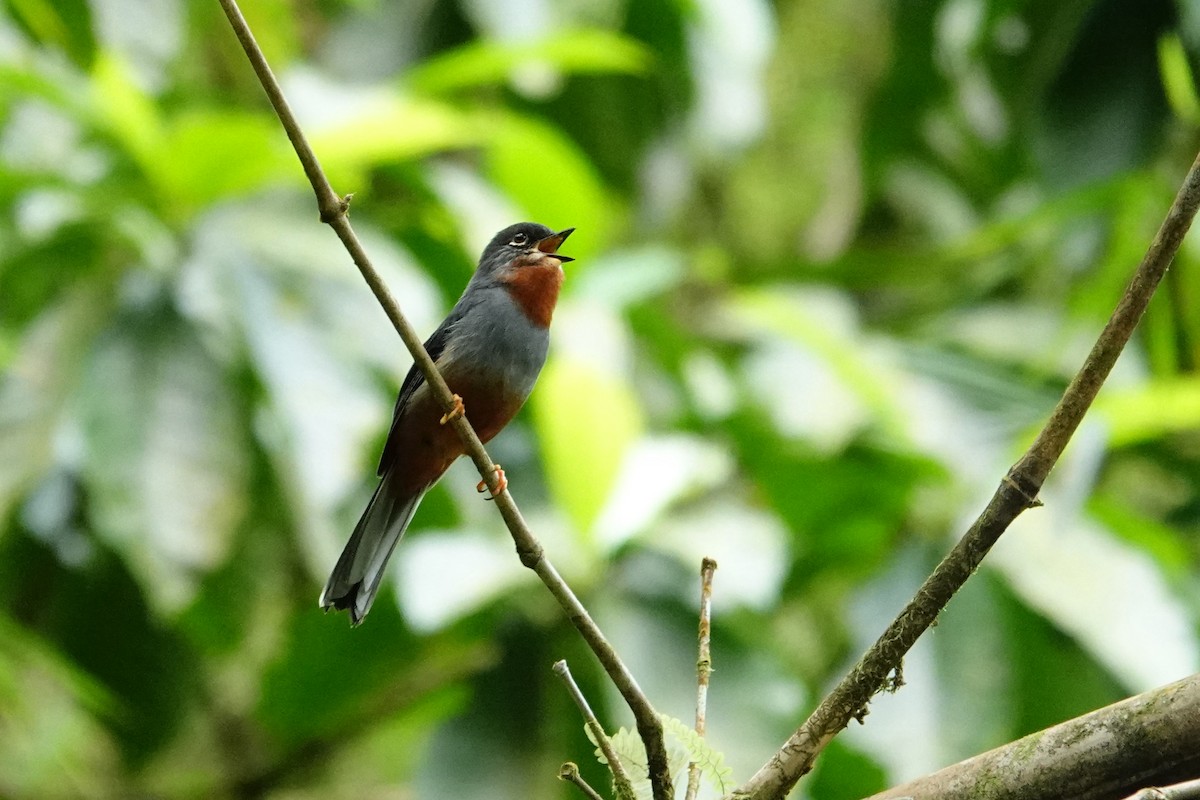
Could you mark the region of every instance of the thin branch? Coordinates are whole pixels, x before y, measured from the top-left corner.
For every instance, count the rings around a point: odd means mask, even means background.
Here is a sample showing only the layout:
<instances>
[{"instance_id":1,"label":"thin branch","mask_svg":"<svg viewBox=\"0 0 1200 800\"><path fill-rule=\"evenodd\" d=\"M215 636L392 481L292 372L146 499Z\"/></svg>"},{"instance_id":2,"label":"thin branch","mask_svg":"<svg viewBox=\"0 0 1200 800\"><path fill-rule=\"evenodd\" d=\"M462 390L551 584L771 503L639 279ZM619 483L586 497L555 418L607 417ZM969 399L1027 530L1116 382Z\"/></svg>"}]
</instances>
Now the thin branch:
<instances>
[{"instance_id":1,"label":"thin branch","mask_svg":"<svg viewBox=\"0 0 1200 800\"><path fill-rule=\"evenodd\" d=\"M1149 782L1168 783L1200 776L1200 673L1074 719L873 796L867 800L901 800L906 797L927 800L953 800L969 796L980 786L988 786L988 796L1019 800L1097 800L1123 797Z\"/></svg>"},{"instance_id":2,"label":"thin branch","mask_svg":"<svg viewBox=\"0 0 1200 800\"><path fill-rule=\"evenodd\" d=\"M576 764L568 761L561 766L558 775L559 779L573 784L583 793L588 800L603 800L602 796L591 787L582 777Z\"/></svg>"},{"instance_id":3,"label":"thin branch","mask_svg":"<svg viewBox=\"0 0 1200 800\"><path fill-rule=\"evenodd\" d=\"M560 660L553 665L552 669L562 680L584 719L586 725L606 759L612 774L618 797L622 800L635 800L636 796L629 777L612 745L611 741L603 729L582 692L573 678L565 660Z\"/></svg>"},{"instance_id":4,"label":"thin branch","mask_svg":"<svg viewBox=\"0 0 1200 800\"><path fill-rule=\"evenodd\" d=\"M1040 504L1037 494L1077 428L1133 332L1180 245L1200 205L1200 155L1192 165L1164 221L1102 333L1031 447L1009 471L981 515L921 587L900 615L772 758L732 794L732 798L763 800L784 797L833 738L853 718L862 716L870 699L889 684L889 675L898 674L904 655L931 624L1015 518L1026 509Z\"/></svg>"},{"instance_id":5,"label":"thin branch","mask_svg":"<svg viewBox=\"0 0 1200 800\"><path fill-rule=\"evenodd\" d=\"M623 662L550 561L507 490L498 492L498 471L464 414L451 422L491 493L514 541L522 564L534 571L558 601L565 613L590 647L632 711L647 752L649 775L655 800L672 800L673 791L660 718ZM402 340L443 409L449 414L455 407L454 396L367 255L350 224L348 213L350 196L342 198L335 193L305 137L235 0L218 0L295 149L315 193L321 220L333 228Z\"/></svg>"},{"instance_id":6,"label":"thin branch","mask_svg":"<svg viewBox=\"0 0 1200 800\"><path fill-rule=\"evenodd\" d=\"M711 603L713 575L717 567L717 562L713 559L706 557L702 560L701 571L701 588L699 620L697 674L697 695L695 725L695 732L703 738L706 731L707 693L712 669L710 645L711 635ZM692 761L689 765L688 782L684 800L695 800L699 789L701 773L699 764Z\"/></svg>"}]
</instances>

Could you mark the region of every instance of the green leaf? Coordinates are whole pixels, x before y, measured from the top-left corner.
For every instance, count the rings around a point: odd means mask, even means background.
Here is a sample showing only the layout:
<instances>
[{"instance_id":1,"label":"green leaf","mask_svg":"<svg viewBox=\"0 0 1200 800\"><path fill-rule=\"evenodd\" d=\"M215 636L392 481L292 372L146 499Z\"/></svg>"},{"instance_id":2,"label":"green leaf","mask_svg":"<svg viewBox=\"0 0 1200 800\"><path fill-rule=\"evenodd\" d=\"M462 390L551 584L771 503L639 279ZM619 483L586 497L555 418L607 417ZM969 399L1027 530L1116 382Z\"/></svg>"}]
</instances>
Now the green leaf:
<instances>
[{"instance_id":1,"label":"green leaf","mask_svg":"<svg viewBox=\"0 0 1200 800\"><path fill-rule=\"evenodd\" d=\"M644 74L654 60L649 50L636 40L620 34L597 30L582 30L570 32L559 32L542 40L505 42L486 40L473 42L430 59L408 73L407 82L413 89L433 94L505 83L513 77L514 72L524 67L544 67L568 74Z\"/></svg>"},{"instance_id":2,"label":"green leaf","mask_svg":"<svg viewBox=\"0 0 1200 800\"><path fill-rule=\"evenodd\" d=\"M857 800L887 788L887 773L878 763L843 743L841 738L832 742L817 761L815 771L808 783L809 796L829 800Z\"/></svg>"},{"instance_id":3,"label":"green leaf","mask_svg":"<svg viewBox=\"0 0 1200 800\"><path fill-rule=\"evenodd\" d=\"M126 65L111 54L103 54L96 60L91 77L91 111L98 123L147 174L154 174L153 166L163 140L163 124L159 109L148 95L136 85Z\"/></svg>"},{"instance_id":4,"label":"green leaf","mask_svg":"<svg viewBox=\"0 0 1200 800\"><path fill-rule=\"evenodd\" d=\"M682 721L666 715L660 715L665 731L679 741L688 750L689 764L694 763L699 766L701 773L722 796L728 793L734 787L733 770L724 763L724 755L710 746L706 740L690 726Z\"/></svg>"},{"instance_id":5,"label":"green leaf","mask_svg":"<svg viewBox=\"0 0 1200 800\"><path fill-rule=\"evenodd\" d=\"M1088 505L1088 511L1101 523L1118 536L1153 558L1168 579L1178 586L1187 586L1193 561L1188 539L1180 535L1180 530L1138 512L1122 497L1114 497L1108 494L1098 494L1093 496ZM1141 480L1129 481L1127 485L1134 485L1155 479L1154 474L1144 476L1135 474Z\"/></svg>"},{"instance_id":6,"label":"green leaf","mask_svg":"<svg viewBox=\"0 0 1200 800\"><path fill-rule=\"evenodd\" d=\"M1172 111L1181 118L1195 125L1200 119L1200 104L1193 74L1180 36L1176 32L1161 36L1158 42L1158 60L1164 88Z\"/></svg>"},{"instance_id":7,"label":"green leaf","mask_svg":"<svg viewBox=\"0 0 1200 800\"><path fill-rule=\"evenodd\" d=\"M112 796L120 761L111 737L96 717L112 712L112 699L105 690L43 642L6 617L0 615L0 727L6 734L0 738L0 794L10 797L61 797L100 798Z\"/></svg>"},{"instance_id":8,"label":"green leaf","mask_svg":"<svg viewBox=\"0 0 1200 800\"><path fill-rule=\"evenodd\" d=\"M641 434L643 427L642 413L632 389L624 377L575 358L555 357L545 367L531 401L534 421L542 451L551 492L579 532L590 532L617 479L625 454Z\"/></svg>"},{"instance_id":9,"label":"green leaf","mask_svg":"<svg viewBox=\"0 0 1200 800\"><path fill-rule=\"evenodd\" d=\"M1168 434L1195 430L1200 416L1200 378L1188 376L1173 378L1166 378L1129 388L1107 388L1097 399L1092 412L1106 423L1111 447L1121 447L1148 441Z\"/></svg>"},{"instance_id":10,"label":"green leaf","mask_svg":"<svg viewBox=\"0 0 1200 800\"><path fill-rule=\"evenodd\" d=\"M129 319L102 340L92 358L82 400L86 451L83 475L90 493L90 508L97 531L121 553L160 611L175 612L191 600L201 576L221 564L246 507L247 452L235 395L221 366L207 353L194 334L175 317L161 316Z\"/></svg>"},{"instance_id":11,"label":"green leaf","mask_svg":"<svg viewBox=\"0 0 1200 800\"><path fill-rule=\"evenodd\" d=\"M580 229L570 239L570 254L581 261L568 267L572 275L585 268L587 256L598 251L608 244L617 222L615 203L586 154L559 129L539 121L513 115L505 115L491 120L486 159L487 176L520 207L527 219L536 220L555 228L576 226Z\"/></svg>"},{"instance_id":12,"label":"green leaf","mask_svg":"<svg viewBox=\"0 0 1200 800\"><path fill-rule=\"evenodd\" d=\"M225 198L261 189L266 185L286 179L299 183L303 176L275 120L267 115L194 110L170 120L162 141L146 165L151 180L162 188L165 195L189 211Z\"/></svg>"},{"instance_id":13,"label":"green leaf","mask_svg":"<svg viewBox=\"0 0 1200 800\"><path fill-rule=\"evenodd\" d=\"M18 346L14 361L0 380L0 519L6 518L12 505L53 462L53 437L59 424L64 405L76 384L83 356L103 318L103 304L94 290L82 289L70 294L59 304L42 312L28 328Z\"/></svg>"},{"instance_id":14,"label":"green leaf","mask_svg":"<svg viewBox=\"0 0 1200 800\"><path fill-rule=\"evenodd\" d=\"M664 727L668 766L674 784L677 788L686 785L688 765L693 761L700 763L707 777L724 793L727 787L732 788L732 770L725 766L723 755L709 747L706 742L683 722L661 713L659 718ZM622 727L609 737L610 744L624 767L639 800L649 800L652 796L649 778L648 763L644 744L636 729ZM608 765L608 761L591 731L585 726L584 730L589 740L596 745L595 755L600 764Z\"/></svg>"},{"instance_id":15,"label":"green leaf","mask_svg":"<svg viewBox=\"0 0 1200 800\"><path fill-rule=\"evenodd\" d=\"M438 101L401 95L397 91L374 90L360 93L349 102L343 95L336 98L340 103L339 112L328 122L307 125L306 133L313 148L320 156L324 167L335 185L363 186L366 182L362 172L383 163L416 159L447 150L478 145L487 139L489 132L482 119ZM347 94L349 90L336 86L325 91Z\"/></svg>"},{"instance_id":16,"label":"green leaf","mask_svg":"<svg viewBox=\"0 0 1200 800\"><path fill-rule=\"evenodd\" d=\"M40 43L61 48L76 64L87 65L95 55L96 45L92 32L93 24L90 4L85 0L7 0L5 5L15 21Z\"/></svg>"}]
</instances>

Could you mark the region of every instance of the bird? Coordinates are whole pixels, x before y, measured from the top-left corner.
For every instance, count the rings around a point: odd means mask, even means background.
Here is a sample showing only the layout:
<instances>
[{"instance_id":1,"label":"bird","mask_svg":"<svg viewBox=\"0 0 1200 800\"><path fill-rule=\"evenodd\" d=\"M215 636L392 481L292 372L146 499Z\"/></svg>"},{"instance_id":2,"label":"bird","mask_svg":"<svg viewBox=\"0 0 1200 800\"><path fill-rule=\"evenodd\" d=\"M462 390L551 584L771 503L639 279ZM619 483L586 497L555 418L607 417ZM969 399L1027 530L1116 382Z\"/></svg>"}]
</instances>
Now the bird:
<instances>
[{"instance_id":1,"label":"bird","mask_svg":"<svg viewBox=\"0 0 1200 800\"><path fill-rule=\"evenodd\" d=\"M465 413L481 442L487 443L511 421L528 398L544 365L549 345L549 328L564 276L562 265L575 259L557 252L574 228L557 231L537 223L525 222L512 225L496 234L483 250L477 267L457 303L423 345L454 395L454 409L446 413L414 363L401 385L377 472L380 481L346 544L319 599L321 609L349 610L352 627L360 624L370 610L390 556L407 529L423 496L466 449L449 421ZM502 469L496 464L497 495L508 485ZM487 482L481 480L476 491L484 491Z\"/></svg>"}]
</instances>

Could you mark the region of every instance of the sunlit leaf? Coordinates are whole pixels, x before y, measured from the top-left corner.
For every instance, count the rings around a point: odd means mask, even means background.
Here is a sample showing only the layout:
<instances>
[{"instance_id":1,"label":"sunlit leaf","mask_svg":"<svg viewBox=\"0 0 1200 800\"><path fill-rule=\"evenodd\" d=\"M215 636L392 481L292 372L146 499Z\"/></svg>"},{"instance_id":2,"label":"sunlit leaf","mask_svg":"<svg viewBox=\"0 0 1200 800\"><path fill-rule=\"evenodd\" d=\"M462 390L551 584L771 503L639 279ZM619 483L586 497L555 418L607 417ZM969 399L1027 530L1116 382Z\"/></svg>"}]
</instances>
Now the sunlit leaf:
<instances>
[{"instance_id":1,"label":"sunlit leaf","mask_svg":"<svg viewBox=\"0 0 1200 800\"><path fill-rule=\"evenodd\" d=\"M85 476L93 518L99 532L120 552L139 576L160 611L175 612L191 599L201 575L222 563L246 505L247 446L239 423L238 402L225 373L178 318L162 317L131 320L102 340L90 364L83 406L86 443Z\"/></svg>"},{"instance_id":2,"label":"sunlit leaf","mask_svg":"<svg viewBox=\"0 0 1200 800\"><path fill-rule=\"evenodd\" d=\"M94 26L102 47L107 52L119 54L129 65L141 85L154 89L161 88L184 43L184 36L188 19L188 5L186 0L158 0L138 5L138 13L133 14L124 0L88 0L95 18Z\"/></svg>"},{"instance_id":3,"label":"sunlit leaf","mask_svg":"<svg viewBox=\"0 0 1200 800\"><path fill-rule=\"evenodd\" d=\"M1200 379L1192 377L1180 377L1171 379L1160 379L1139 386L1107 389L1098 396L1093 413L1106 423L1109 439L1113 447L1125 446L1153 439L1171 433L1195 431L1200 424Z\"/></svg>"},{"instance_id":4,"label":"sunlit leaf","mask_svg":"<svg viewBox=\"0 0 1200 800\"><path fill-rule=\"evenodd\" d=\"M42 44L61 49L75 62L82 65L88 64L95 55L96 43L93 36L91 7L86 0L8 0L6 7L17 22Z\"/></svg>"},{"instance_id":5,"label":"sunlit leaf","mask_svg":"<svg viewBox=\"0 0 1200 800\"><path fill-rule=\"evenodd\" d=\"M478 40L433 58L408 73L405 81L415 89L430 93L442 93L505 82L511 79L515 70L531 65L543 67L567 74L643 74L653 62L650 52L637 40L615 33L598 30L580 30L555 33L542 40L506 42L494 40Z\"/></svg>"},{"instance_id":6,"label":"sunlit leaf","mask_svg":"<svg viewBox=\"0 0 1200 800\"><path fill-rule=\"evenodd\" d=\"M350 180L356 188L362 185L361 171L383 163L414 159L450 149L477 145L489 136L488 126L480 117L438 100L407 95L388 87L355 87L334 83L320 76L305 72L295 72L287 78L288 90L310 143L335 183Z\"/></svg>"},{"instance_id":7,"label":"sunlit leaf","mask_svg":"<svg viewBox=\"0 0 1200 800\"><path fill-rule=\"evenodd\" d=\"M149 165L152 170L151 179L164 188L165 194L191 209L234 195L260 190L284 179L297 183L303 180L303 175L275 120L265 115L209 112L194 112L170 120L162 142Z\"/></svg>"},{"instance_id":8,"label":"sunlit leaf","mask_svg":"<svg viewBox=\"0 0 1200 800\"><path fill-rule=\"evenodd\" d=\"M1200 99L1197 94L1194 76L1188 61L1188 55L1179 36L1175 34L1161 36L1158 48L1159 68L1163 78L1163 84L1171 109L1176 115L1193 123L1200 120Z\"/></svg>"},{"instance_id":9,"label":"sunlit leaf","mask_svg":"<svg viewBox=\"0 0 1200 800\"><path fill-rule=\"evenodd\" d=\"M126 65L110 54L105 54L96 60L93 70L91 84L92 94L91 101L92 111L101 126L133 160L144 168L152 165L162 143L163 131L161 111L144 91L137 86Z\"/></svg>"},{"instance_id":10,"label":"sunlit leaf","mask_svg":"<svg viewBox=\"0 0 1200 800\"><path fill-rule=\"evenodd\" d=\"M607 189L585 154L557 128L529 118L508 115L493 119L486 152L487 176L518 205L527 217L555 228L573 226L579 228L569 241L569 253L581 261L567 268L575 271L586 269L588 255L609 244L608 238L616 226L616 209Z\"/></svg>"},{"instance_id":11,"label":"sunlit leaf","mask_svg":"<svg viewBox=\"0 0 1200 800\"><path fill-rule=\"evenodd\" d=\"M551 358L543 371L531 403L551 491L579 531L586 532L591 530L616 480L625 454L641 433L643 416L631 388L623 377L578 359Z\"/></svg>"},{"instance_id":12,"label":"sunlit leaf","mask_svg":"<svg viewBox=\"0 0 1200 800\"><path fill-rule=\"evenodd\" d=\"M285 67L301 55L303 18L287 0L262 0L248 4L239 4L257 42L274 69ZM224 20L220 19L219 27L224 28Z\"/></svg>"}]
</instances>

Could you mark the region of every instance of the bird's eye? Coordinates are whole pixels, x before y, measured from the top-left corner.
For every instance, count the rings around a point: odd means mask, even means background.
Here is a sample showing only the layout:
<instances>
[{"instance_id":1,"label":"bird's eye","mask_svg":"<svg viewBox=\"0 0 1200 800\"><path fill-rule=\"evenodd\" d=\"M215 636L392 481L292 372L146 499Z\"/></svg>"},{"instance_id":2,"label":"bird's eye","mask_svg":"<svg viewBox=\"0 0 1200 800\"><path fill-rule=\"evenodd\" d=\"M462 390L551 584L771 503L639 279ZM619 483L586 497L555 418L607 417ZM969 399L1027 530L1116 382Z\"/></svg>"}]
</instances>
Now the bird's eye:
<instances>
[{"instance_id":1,"label":"bird's eye","mask_svg":"<svg viewBox=\"0 0 1200 800\"><path fill-rule=\"evenodd\" d=\"M528 235L524 233L517 233L509 244L520 247L521 246L525 246L529 241Z\"/></svg>"}]
</instances>

